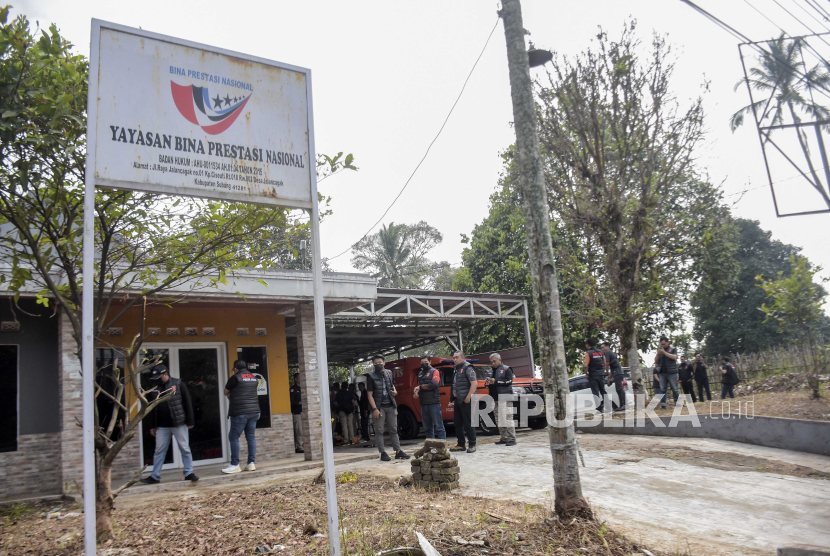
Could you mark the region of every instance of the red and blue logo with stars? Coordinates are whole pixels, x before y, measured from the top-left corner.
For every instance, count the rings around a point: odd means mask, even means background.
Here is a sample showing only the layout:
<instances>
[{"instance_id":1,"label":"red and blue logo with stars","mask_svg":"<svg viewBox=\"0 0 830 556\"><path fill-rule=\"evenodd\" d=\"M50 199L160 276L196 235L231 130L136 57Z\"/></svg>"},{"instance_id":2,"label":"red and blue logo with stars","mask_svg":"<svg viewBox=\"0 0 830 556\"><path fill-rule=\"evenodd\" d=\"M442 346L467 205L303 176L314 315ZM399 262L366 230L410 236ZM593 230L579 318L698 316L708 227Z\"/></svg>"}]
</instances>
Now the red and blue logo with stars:
<instances>
[{"instance_id":1,"label":"red and blue logo with stars","mask_svg":"<svg viewBox=\"0 0 830 556\"><path fill-rule=\"evenodd\" d=\"M190 122L201 127L205 132L211 135L217 135L228 129L237 119L250 99L251 95L222 96L218 94L212 99L206 87L191 85L179 85L171 80L171 90L173 99L178 110L182 116Z\"/></svg>"}]
</instances>

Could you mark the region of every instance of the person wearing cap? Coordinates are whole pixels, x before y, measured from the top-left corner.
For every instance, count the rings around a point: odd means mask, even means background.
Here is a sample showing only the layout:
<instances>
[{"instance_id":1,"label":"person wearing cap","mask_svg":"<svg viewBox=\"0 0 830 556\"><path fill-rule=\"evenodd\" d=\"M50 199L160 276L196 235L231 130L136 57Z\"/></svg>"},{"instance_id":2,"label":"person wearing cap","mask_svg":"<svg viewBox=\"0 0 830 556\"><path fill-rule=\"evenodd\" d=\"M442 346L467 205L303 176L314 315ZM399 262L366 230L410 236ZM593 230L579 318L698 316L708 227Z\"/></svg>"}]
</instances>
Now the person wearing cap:
<instances>
[{"instance_id":1,"label":"person wearing cap","mask_svg":"<svg viewBox=\"0 0 830 556\"><path fill-rule=\"evenodd\" d=\"M515 426L513 412L508 410L508 404L512 405L512 401L505 399L513 394L513 386L514 372L511 368L502 364L502 359L499 353L492 353L489 358L492 367L491 376L485 380L485 385L489 387L489 395L495 400L495 414L496 422L500 435L500 440L495 443L511 447L516 445Z\"/></svg>"},{"instance_id":2,"label":"person wearing cap","mask_svg":"<svg viewBox=\"0 0 830 556\"><path fill-rule=\"evenodd\" d=\"M440 394L440 372L432 367L430 355L422 355L420 359L420 369L418 375L418 385L414 389L414 397L419 399L426 439L447 439L441 411Z\"/></svg>"},{"instance_id":3,"label":"person wearing cap","mask_svg":"<svg viewBox=\"0 0 830 556\"><path fill-rule=\"evenodd\" d=\"M160 482L160 474L172 438L175 437L182 457L185 480L194 482L200 480L193 472L193 459L189 444L189 431L194 425L194 415L190 394L184 382L177 378L171 377L166 366L160 363L150 372L150 379L159 382L159 386L148 393L148 400L153 401L164 395L170 396L154 407L147 417L147 423L156 443L153 461L153 470L151 476L141 479L141 483L156 484Z\"/></svg>"},{"instance_id":4,"label":"person wearing cap","mask_svg":"<svg viewBox=\"0 0 830 556\"><path fill-rule=\"evenodd\" d=\"M291 411L293 423L294 439L295 453L304 453L302 433L302 394L298 372L293 375L294 384L289 390Z\"/></svg>"},{"instance_id":5,"label":"person wearing cap","mask_svg":"<svg viewBox=\"0 0 830 556\"><path fill-rule=\"evenodd\" d=\"M229 401L229 410L230 426L228 435L231 451L231 461L229 466L221 470L223 473L230 474L242 472L239 462L240 448L239 438L244 430L248 449L248 456L245 471L256 471L255 461L256 451L256 440L255 436L256 424L260 417L260 411L259 400L257 391L258 381L255 375L249 371L245 361L237 360L233 364L234 375L230 377L225 386L224 392Z\"/></svg>"}]
</instances>

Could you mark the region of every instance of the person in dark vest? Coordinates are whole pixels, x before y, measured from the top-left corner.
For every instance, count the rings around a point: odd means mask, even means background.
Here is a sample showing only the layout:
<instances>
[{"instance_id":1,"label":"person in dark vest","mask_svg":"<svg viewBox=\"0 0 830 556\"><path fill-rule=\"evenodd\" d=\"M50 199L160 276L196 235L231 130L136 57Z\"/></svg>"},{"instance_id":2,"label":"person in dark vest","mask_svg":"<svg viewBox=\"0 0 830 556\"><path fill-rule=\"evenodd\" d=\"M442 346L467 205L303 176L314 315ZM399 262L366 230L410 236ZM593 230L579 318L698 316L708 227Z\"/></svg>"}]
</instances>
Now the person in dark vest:
<instances>
[{"instance_id":1,"label":"person in dark vest","mask_svg":"<svg viewBox=\"0 0 830 556\"><path fill-rule=\"evenodd\" d=\"M690 395L693 403L697 403L695 392L694 393L693 372L692 365L688 363L685 356L681 356L681 362L678 368L679 379L682 390L685 395Z\"/></svg>"},{"instance_id":2,"label":"person in dark vest","mask_svg":"<svg viewBox=\"0 0 830 556\"><path fill-rule=\"evenodd\" d=\"M704 388L707 395L708 401L712 401L712 396L711 392L707 366L703 361L702 355L700 353L696 353L694 362L692 364L694 379L697 385L698 393L701 402L704 402Z\"/></svg>"},{"instance_id":3,"label":"person in dark vest","mask_svg":"<svg viewBox=\"0 0 830 556\"><path fill-rule=\"evenodd\" d=\"M599 403L596 410L601 413L603 412L606 393L605 387L606 381L605 359L602 351L596 347L597 341L593 338L587 338L585 345L586 351L583 362L583 368L591 390L594 397L599 399Z\"/></svg>"},{"instance_id":4,"label":"person in dark vest","mask_svg":"<svg viewBox=\"0 0 830 556\"><path fill-rule=\"evenodd\" d=\"M354 437L352 442L357 445L360 441L358 434L358 428L360 424L359 405L359 397L356 384L353 382L348 384L348 390L351 397L353 411L350 418L351 422L351 427Z\"/></svg>"},{"instance_id":5,"label":"person in dark vest","mask_svg":"<svg viewBox=\"0 0 830 556\"><path fill-rule=\"evenodd\" d=\"M368 442L370 441L369 424L369 408L368 393L366 389L366 383L361 381L358 385L358 406L360 414L360 418L361 436L363 441Z\"/></svg>"},{"instance_id":6,"label":"person in dark vest","mask_svg":"<svg viewBox=\"0 0 830 556\"><path fill-rule=\"evenodd\" d=\"M299 382L299 373L294 373L293 378L294 384L289 388L290 402L293 424L294 439L295 453L304 453L302 434L302 401L301 388Z\"/></svg>"},{"instance_id":7,"label":"person in dark vest","mask_svg":"<svg viewBox=\"0 0 830 556\"><path fill-rule=\"evenodd\" d=\"M618 398L618 404L617 409L625 410L626 406L626 393L623 385L624 377L624 372L620 364L617 356L611 349L610 343L606 341L601 344L601 348L605 359L606 370L610 375L611 380L613 381Z\"/></svg>"},{"instance_id":8,"label":"person in dark vest","mask_svg":"<svg viewBox=\"0 0 830 556\"><path fill-rule=\"evenodd\" d=\"M230 465L221 471L228 474L242 472L239 463L240 447L239 438L244 430L248 449L248 456L245 471L256 471L255 459L256 453L256 440L255 436L256 424L260 417L260 410L257 390L258 380L249 370L245 361L237 360L233 366L235 372L226 383L224 392L230 401L229 406L230 429L228 434L231 450L231 458Z\"/></svg>"},{"instance_id":9,"label":"person in dark vest","mask_svg":"<svg viewBox=\"0 0 830 556\"><path fill-rule=\"evenodd\" d=\"M440 372L432 367L430 363L431 359L429 355L423 355L420 360L420 369L418 375L418 385L414 389L413 397L419 399L421 410L422 421L427 439L447 439L441 411L440 394Z\"/></svg>"},{"instance_id":10,"label":"person in dark vest","mask_svg":"<svg viewBox=\"0 0 830 556\"><path fill-rule=\"evenodd\" d=\"M508 407L512 408L512 401L504 398L513 396L513 384L514 374L512 368L503 365L500 353L492 353L490 357L491 369L491 376L485 380L485 385L489 386L489 394L495 401L495 409L494 414L500 435L500 440L495 443L505 445L509 447L516 445L515 426L513 413L508 411Z\"/></svg>"},{"instance_id":11,"label":"person in dark vest","mask_svg":"<svg viewBox=\"0 0 830 556\"><path fill-rule=\"evenodd\" d=\"M349 382L345 381L341 383L340 388L336 393L335 403L341 427L341 435L344 445L352 445L356 440L356 434L353 428L353 421L352 416L355 409L354 394L348 390Z\"/></svg>"},{"instance_id":12,"label":"person in dark vest","mask_svg":"<svg viewBox=\"0 0 830 556\"><path fill-rule=\"evenodd\" d=\"M457 445L452 447L450 451L476 453L476 428L472 420L472 398L475 394L478 385L475 369L465 358L463 351L457 351L453 354L454 368L451 400L454 404L454 426L457 437Z\"/></svg>"},{"instance_id":13,"label":"person in dark vest","mask_svg":"<svg viewBox=\"0 0 830 556\"><path fill-rule=\"evenodd\" d=\"M148 477L141 479L142 484L156 484L160 482L160 474L172 438L175 437L183 462L184 479L193 482L200 480L193 472L193 459L189 444L189 431L194 425L194 415L190 394L184 382L177 378L170 377L167 367L162 363L153 368L149 376L151 380L160 382L159 386L153 389L148 396L148 401L154 401L163 395L170 395L167 399L156 406L146 418L146 425L150 427L150 432L156 441L152 474Z\"/></svg>"},{"instance_id":14,"label":"person in dark vest","mask_svg":"<svg viewBox=\"0 0 830 556\"><path fill-rule=\"evenodd\" d=\"M368 399L374 422L376 444L382 461L391 461L390 457L385 451L383 434L388 431L395 453L395 459L407 459L411 457L401 449L397 428L397 404L395 399L396 391L392 374L390 370L384 368L385 359L381 355L377 355L373 357L373 370L367 377L367 385Z\"/></svg>"},{"instance_id":15,"label":"person in dark vest","mask_svg":"<svg viewBox=\"0 0 830 556\"><path fill-rule=\"evenodd\" d=\"M653 387L654 395L660 395L664 401L664 395L665 393L661 391L659 377L658 368L654 367L652 370L653 381L652 385Z\"/></svg>"},{"instance_id":16,"label":"person in dark vest","mask_svg":"<svg viewBox=\"0 0 830 556\"><path fill-rule=\"evenodd\" d=\"M728 396L734 399L735 397L734 390L734 386L738 384L740 381L735 368L730 362L729 357L723 357L721 369L722 377L722 386L721 399L725 399Z\"/></svg>"},{"instance_id":17,"label":"person in dark vest","mask_svg":"<svg viewBox=\"0 0 830 556\"><path fill-rule=\"evenodd\" d=\"M678 382L678 357L676 348L671 346L668 337L662 336L660 339L660 347L655 358L655 364L658 369L658 373L660 384L660 388L663 393L661 401L661 407L665 409L667 404L667 398L668 388L671 388L675 405L679 397Z\"/></svg>"}]
</instances>

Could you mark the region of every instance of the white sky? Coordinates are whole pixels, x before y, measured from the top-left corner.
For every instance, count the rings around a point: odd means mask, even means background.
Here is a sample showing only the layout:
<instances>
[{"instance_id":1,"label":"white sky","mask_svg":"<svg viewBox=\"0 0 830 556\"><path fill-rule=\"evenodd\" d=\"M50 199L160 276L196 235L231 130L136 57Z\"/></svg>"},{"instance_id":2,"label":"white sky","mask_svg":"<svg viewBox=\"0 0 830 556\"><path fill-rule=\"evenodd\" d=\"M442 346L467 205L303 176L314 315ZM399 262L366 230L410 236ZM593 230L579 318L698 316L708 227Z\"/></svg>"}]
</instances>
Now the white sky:
<instances>
[{"instance_id":1,"label":"white sky","mask_svg":"<svg viewBox=\"0 0 830 556\"><path fill-rule=\"evenodd\" d=\"M320 185L322 193L333 196L333 214L322 226L323 256L332 257L360 238L392 201L440 127L497 18L495 1L327 2L309 0L235 3L168 1L123 2L80 0L25 0L14 9L43 24L54 21L83 54L88 54L90 19L94 17L313 69L317 152L333 154L340 150L353 153L360 171L334 177ZM756 219L779 240L801 246L806 257L825 268L824 276L830 276L829 214L776 219L755 127L748 124L733 135L728 126L729 115L749 102L745 87L733 93L733 85L742 75L736 40L678 0L523 0L524 22L536 46L572 55L591 45L599 24L615 39L628 15L637 18L642 38L647 42L652 30L668 34L677 55L674 92L684 102L700 94L703 79L712 81L706 99L708 139L699 153L700 164L734 201L736 192L751 188L733 210L736 216ZM514 140L503 27L499 24L451 119L416 176L384 222L428 221L444 234L444 243L432 253L435 259L461 263L461 236L484 218L501 166L498 153ZM755 40L773 38L779 31L743 1L699 0L700 5ZM770 0L750 1L792 35L808 32ZM804 0L780 1L815 30L819 25L802 10ZM331 262L336 270L351 270L349 253Z\"/></svg>"}]
</instances>

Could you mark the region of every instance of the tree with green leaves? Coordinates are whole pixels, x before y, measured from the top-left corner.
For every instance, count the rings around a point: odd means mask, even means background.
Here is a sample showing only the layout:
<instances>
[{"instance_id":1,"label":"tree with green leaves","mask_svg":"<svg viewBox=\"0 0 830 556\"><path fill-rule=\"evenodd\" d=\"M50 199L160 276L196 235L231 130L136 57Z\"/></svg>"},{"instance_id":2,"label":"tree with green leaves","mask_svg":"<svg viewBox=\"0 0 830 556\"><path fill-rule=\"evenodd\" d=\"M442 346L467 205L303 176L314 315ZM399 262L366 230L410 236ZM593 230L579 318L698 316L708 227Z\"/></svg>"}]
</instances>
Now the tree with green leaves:
<instances>
[{"instance_id":1,"label":"tree with green leaves","mask_svg":"<svg viewBox=\"0 0 830 556\"><path fill-rule=\"evenodd\" d=\"M85 142L88 63L52 25L38 35L23 15L8 22L9 7L0 10L0 182L0 257L11 266L8 274L0 276L17 299L24 292L36 292L39 304L54 305L67 319L81 359L82 287L94 288L94 344L107 347L104 333L134 308L142 309L142 330L125 353L125 369L98 375L106 384L97 383L95 395L110 398L113 413L102 416L94 404L97 528L100 540L113 534L112 511L114 497L140 478L140 469L134 478L114 493L111 488L111 469L116 456L137 433L140 422L164 396L151 403L142 387L138 376L156 363L141 356L144 309L148 303L170 303L165 294L172 289L196 291L227 283L227 276L275 266L274 230L284 230L283 239L302 232L305 224L287 209L171 197L115 190L97 190L94 215L84 215ZM84 285L81 268L83 218L94 218L95 255L95 281ZM319 159L318 171L324 177L351 165L351 155L345 159ZM134 413L126 405L124 395L129 388L139 407ZM291 249L289 240L280 248Z\"/></svg>"},{"instance_id":2,"label":"tree with green leaves","mask_svg":"<svg viewBox=\"0 0 830 556\"><path fill-rule=\"evenodd\" d=\"M738 245L732 259L739 268L725 288L712 289L710 285L719 281L728 270L716 265L703 267L705 277L692 297L692 312L694 319L694 337L701 344L705 354L712 357L724 354L759 352L789 343L797 338L793 329L780 327L758 309L768 297L754 282L757 275L790 277L791 271L791 257L798 255L801 248L772 239L771 233L762 229L757 221L737 218L734 222L738 237Z\"/></svg>"},{"instance_id":3,"label":"tree with green leaves","mask_svg":"<svg viewBox=\"0 0 830 556\"><path fill-rule=\"evenodd\" d=\"M735 90L745 83L749 89L762 93L763 98L738 110L730 119L730 125L733 132L744 123L745 115L755 113L762 124L771 126L801 123L805 116L812 121L830 121L830 110L813 100L812 88L828 90L830 86L830 75L826 62L807 68L804 61L803 50L807 44L803 38L789 38L783 32L778 38L768 42L769 51L765 50L760 54L756 66L749 68L749 77L736 82ZM806 133L800 128L795 128L803 155L811 178L810 183L830 209L830 194L820 178L811 157ZM767 99L772 96L772 103Z\"/></svg>"},{"instance_id":4,"label":"tree with green leaves","mask_svg":"<svg viewBox=\"0 0 830 556\"><path fill-rule=\"evenodd\" d=\"M778 272L775 280L768 280L761 275L757 276L758 285L772 301L772 305L762 304L760 309L766 316L765 322L769 321L776 322L782 331L786 327L792 327L801 353L802 363L815 399L820 398L820 386L819 375L827 368L827 359L824 345L820 350L817 344L816 326L824 316L823 307L826 301L827 292L815 279L821 268L810 265L806 258L790 255L791 275L785 278L782 270ZM809 364L806 355L809 347L810 359ZM822 283L829 279L821 279Z\"/></svg>"},{"instance_id":5,"label":"tree with green leaves","mask_svg":"<svg viewBox=\"0 0 830 556\"><path fill-rule=\"evenodd\" d=\"M518 294L530 297L530 273L527 260L527 245L524 214L515 182L515 165L512 147L501 155L504 167L497 190L491 195L488 215L483 221L475 226L470 236L463 236L462 241L466 246L462 253L463 266L458 271L452 288L457 291L469 291ZM496 319L475 323L465 333L465 346L472 352L496 351L525 344L526 340L522 322ZM560 292L563 316L563 334L568 368L581 371L585 337L596 335L596 330L583 320L572 316L571 310L575 293L569 288L561 287ZM554 249L566 239L561 232L555 228L551 231ZM532 297L529 302L531 333L537 331Z\"/></svg>"},{"instance_id":6,"label":"tree with green leaves","mask_svg":"<svg viewBox=\"0 0 830 556\"><path fill-rule=\"evenodd\" d=\"M580 295L581 316L606 334L618 335L631 372L635 395L646 394L638 356L646 330L658 324L671 328L673 318L681 314L706 265L723 264L727 273L734 271L728 257L734 247L730 236L731 220L720 193L695 167L695 153L703 138L703 109L700 97L683 109L669 88L674 67L665 37L655 35L646 56L635 34L636 23L627 23L619 40L610 40L605 32L598 33L596 47L573 57L555 56L545 84L537 87L540 116L540 136L546 155L546 177L551 211L572 236L581 238L579 242L562 244L558 254L562 282Z\"/></svg>"},{"instance_id":7,"label":"tree with green leaves","mask_svg":"<svg viewBox=\"0 0 830 556\"><path fill-rule=\"evenodd\" d=\"M435 277L450 267L447 262L433 262L426 255L443 241L443 236L438 230L423 220L415 224L395 224L383 225L377 233L366 236L353 247L353 257L350 263L357 269L370 272L378 281L380 287L418 289L432 287Z\"/></svg>"}]
</instances>

